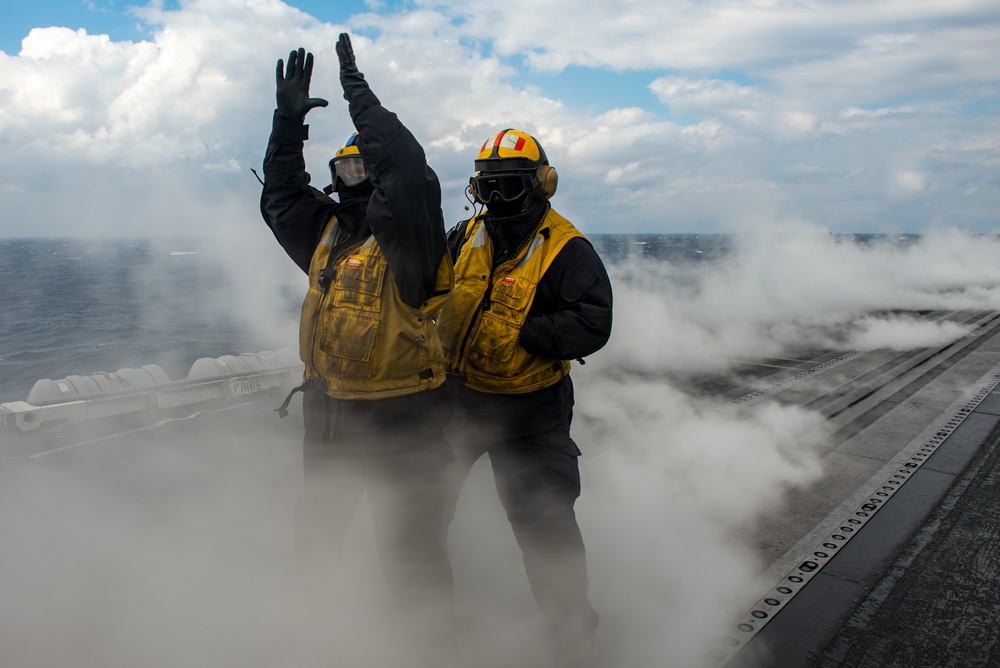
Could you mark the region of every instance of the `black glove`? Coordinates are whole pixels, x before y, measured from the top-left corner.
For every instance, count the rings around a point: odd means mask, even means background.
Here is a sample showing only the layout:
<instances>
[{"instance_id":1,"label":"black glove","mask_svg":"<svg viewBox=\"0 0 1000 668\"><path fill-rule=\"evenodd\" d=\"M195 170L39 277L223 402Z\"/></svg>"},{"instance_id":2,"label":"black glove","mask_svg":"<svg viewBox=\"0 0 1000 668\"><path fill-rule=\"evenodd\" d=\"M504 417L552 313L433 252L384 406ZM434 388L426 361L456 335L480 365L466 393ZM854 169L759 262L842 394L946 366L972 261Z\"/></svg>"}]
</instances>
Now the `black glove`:
<instances>
[{"instance_id":1,"label":"black glove","mask_svg":"<svg viewBox=\"0 0 1000 668\"><path fill-rule=\"evenodd\" d=\"M357 68L354 53L348 33L341 33L336 48L340 64L340 78L344 92L345 99L350 100L353 93L368 89L368 85L363 75Z\"/></svg>"},{"instance_id":2,"label":"black glove","mask_svg":"<svg viewBox=\"0 0 1000 668\"><path fill-rule=\"evenodd\" d=\"M277 61L276 76L276 99L277 111L283 116L291 120L299 122L303 121L307 113L315 107L326 107L329 102L323 98L309 98L309 89L313 66L313 53L306 54L304 47L289 53L287 71L281 58Z\"/></svg>"}]
</instances>

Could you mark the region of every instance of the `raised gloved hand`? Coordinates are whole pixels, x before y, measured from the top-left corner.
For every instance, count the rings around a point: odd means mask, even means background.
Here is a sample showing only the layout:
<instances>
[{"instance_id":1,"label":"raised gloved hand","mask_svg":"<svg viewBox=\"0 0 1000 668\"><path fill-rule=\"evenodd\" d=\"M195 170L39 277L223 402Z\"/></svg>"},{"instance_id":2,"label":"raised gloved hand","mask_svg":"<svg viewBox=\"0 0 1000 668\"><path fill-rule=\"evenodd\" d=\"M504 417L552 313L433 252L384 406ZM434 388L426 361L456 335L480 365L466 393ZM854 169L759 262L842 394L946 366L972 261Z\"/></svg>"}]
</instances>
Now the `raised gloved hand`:
<instances>
[{"instance_id":1,"label":"raised gloved hand","mask_svg":"<svg viewBox=\"0 0 1000 668\"><path fill-rule=\"evenodd\" d=\"M357 69L355 57L349 35L341 32L336 48L340 64L340 77L345 99L351 100L350 94L369 87L362 73Z\"/></svg>"},{"instance_id":2,"label":"raised gloved hand","mask_svg":"<svg viewBox=\"0 0 1000 668\"><path fill-rule=\"evenodd\" d=\"M301 122L309 111L316 107L326 107L329 102L323 98L309 98L309 89L313 66L313 53L306 54L304 47L297 50L290 52L286 69L282 60L277 60L276 77L276 99L277 111L283 116L291 120Z\"/></svg>"}]
</instances>

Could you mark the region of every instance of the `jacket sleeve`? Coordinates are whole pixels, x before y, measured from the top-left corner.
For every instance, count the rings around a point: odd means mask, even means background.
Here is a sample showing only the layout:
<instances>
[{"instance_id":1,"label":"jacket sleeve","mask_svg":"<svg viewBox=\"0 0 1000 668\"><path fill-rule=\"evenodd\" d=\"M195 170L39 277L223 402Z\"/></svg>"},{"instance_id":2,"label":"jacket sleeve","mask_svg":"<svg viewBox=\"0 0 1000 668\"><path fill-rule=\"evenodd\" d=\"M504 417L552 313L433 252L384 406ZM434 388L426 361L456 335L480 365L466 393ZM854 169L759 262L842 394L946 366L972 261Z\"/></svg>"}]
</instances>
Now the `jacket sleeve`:
<instances>
[{"instance_id":1,"label":"jacket sleeve","mask_svg":"<svg viewBox=\"0 0 1000 668\"><path fill-rule=\"evenodd\" d=\"M432 295L437 269L446 250L440 183L434 171L428 166L424 151L412 133L402 124L394 113L384 108L366 84L352 85L345 90L352 120L361 138L361 154L370 174L375 190L369 203L366 219L393 273L400 296L405 303L418 308Z\"/></svg>"},{"instance_id":2,"label":"jacket sleeve","mask_svg":"<svg viewBox=\"0 0 1000 668\"><path fill-rule=\"evenodd\" d=\"M610 337L612 325L612 292L610 279L600 258L587 239L577 238L567 243L545 273L538 287L536 297L520 335L520 345L529 352L564 360L582 358L595 352L604 346Z\"/></svg>"},{"instance_id":3,"label":"jacket sleeve","mask_svg":"<svg viewBox=\"0 0 1000 668\"><path fill-rule=\"evenodd\" d=\"M304 142L308 137L308 126L286 119L276 111L263 164L264 182L260 204L262 216L280 244L289 256L304 272L308 273L311 258L327 224L334 215L336 202L310 184L310 175L306 172L303 151Z\"/></svg>"}]
</instances>

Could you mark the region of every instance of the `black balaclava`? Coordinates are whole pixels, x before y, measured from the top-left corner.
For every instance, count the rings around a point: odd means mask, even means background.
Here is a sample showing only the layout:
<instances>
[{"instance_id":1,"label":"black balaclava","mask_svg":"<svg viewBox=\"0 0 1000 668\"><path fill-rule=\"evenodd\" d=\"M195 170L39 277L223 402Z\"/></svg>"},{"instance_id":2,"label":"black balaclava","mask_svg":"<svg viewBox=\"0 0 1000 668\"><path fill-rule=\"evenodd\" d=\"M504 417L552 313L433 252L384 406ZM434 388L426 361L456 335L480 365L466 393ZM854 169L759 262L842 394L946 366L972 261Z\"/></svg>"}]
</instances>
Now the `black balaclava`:
<instances>
[{"instance_id":1,"label":"black balaclava","mask_svg":"<svg viewBox=\"0 0 1000 668\"><path fill-rule=\"evenodd\" d=\"M485 205L488 212L497 218L508 218L520 214L523 210L527 195L512 201L504 201L498 195L494 195L493 199Z\"/></svg>"},{"instance_id":2,"label":"black balaclava","mask_svg":"<svg viewBox=\"0 0 1000 668\"><path fill-rule=\"evenodd\" d=\"M343 203L356 199L369 199L374 191L374 187L369 178L358 185L353 187L349 187L338 181L338 186L337 191L339 201Z\"/></svg>"},{"instance_id":3,"label":"black balaclava","mask_svg":"<svg viewBox=\"0 0 1000 668\"><path fill-rule=\"evenodd\" d=\"M369 234L369 228L367 224L367 210L369 201L374 191L374 187L369 179L354 187L347 187L340 183L340 188L337 192L339 202L336 208L337 219L348 229L351 241L356 241Z\"/></svg>"},{"instance_id":4,"label":"black balaclava","mask_svg":"<svg viewBox=\"0 0 1000 668\"><path fill-rule=\"evenodd\" d=\"M506 217L498 217L494 214L490 215L484 220L484 224L493 241L494 247L494 264L499 264L517 254L537 229L549 206L547 202L542 201L537 203L525 212Z\"/></svg>"}]
</instances>

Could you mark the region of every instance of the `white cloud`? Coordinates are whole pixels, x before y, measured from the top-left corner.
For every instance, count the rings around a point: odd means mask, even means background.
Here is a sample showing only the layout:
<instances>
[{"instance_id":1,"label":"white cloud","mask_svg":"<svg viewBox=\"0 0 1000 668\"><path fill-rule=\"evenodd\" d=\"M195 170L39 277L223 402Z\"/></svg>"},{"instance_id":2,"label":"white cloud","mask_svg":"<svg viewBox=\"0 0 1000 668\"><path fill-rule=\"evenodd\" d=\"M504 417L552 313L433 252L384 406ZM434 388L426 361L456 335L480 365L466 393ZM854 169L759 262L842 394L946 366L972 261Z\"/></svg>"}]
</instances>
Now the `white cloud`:
<instances>
[{"instance_id":1,"label":"white cloud","mask_svg":"<svg viewBox=\"0 0 1000 668\"><path fill-rule=\"evenodd\" d=\"M537 134L562 176L555 204L586 231L732 229L741 218L789 215L810 218L837 230L919 229L934 221L960 223L971 230L995 227L997 182L990 170L1000 159L998 118L988 111L1000 93L1000 43L995 38L999 18L990 2L846 2L633 2L579 5L427 1L394 13L379 14L380 2L335 26L277 1L192 0L169 12L154 3L137 11L151 38L133 43L56 27L32 30L18 56L0 55L0 145L8 158L0 168L1 234L78 232L60 223L92 207L104 218L114 213L88 193L113 194L119 168L133 170L119 192L117 210L140 216L159 215L144 201L125 200L146 173L150 190L167 179L197 206L212 207L213 188L243 193L248 167L260 164L273 102L273 62L301 44L317 54L313 93L331 100L330 108L312 111L307 158L316 174L351 130L337 80L336 35L351 28L360 65L376 92L421 138L445 188L446 220L459 217L474 148L499 127L515 126ZM531 82L530 69L557 73L569 65L649 73L646 84L659 102L636 103L647 92L639 88L619 101L622 91L588 90L599 110L567 100ZM229 179L202 183L208 165L225 166ZM36 199L44 192L52 215L36 221ZM911 206L899 204L903 192L922 194ZM922 176L919 182L894 177L902 171Z\"/></svg>"}]
</instances>

